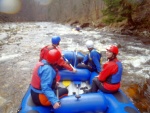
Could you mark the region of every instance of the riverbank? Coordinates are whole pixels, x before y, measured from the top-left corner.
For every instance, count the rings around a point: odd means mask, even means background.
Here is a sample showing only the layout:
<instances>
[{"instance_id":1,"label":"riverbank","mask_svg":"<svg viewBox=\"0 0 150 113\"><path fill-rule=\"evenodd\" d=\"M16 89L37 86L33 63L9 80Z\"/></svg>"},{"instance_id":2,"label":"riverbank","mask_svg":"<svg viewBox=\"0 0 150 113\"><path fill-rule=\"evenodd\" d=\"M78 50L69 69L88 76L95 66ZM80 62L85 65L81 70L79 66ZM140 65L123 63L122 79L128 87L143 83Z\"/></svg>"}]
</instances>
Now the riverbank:
<instances>
[{"instance_id":1,"label":"riverbank","mask_svg":"<svg viewBox=\"0 0 150 113\"><path fill-rule=\"evenodd\" d=\"M134 26L128 27L118 27L108 26L106 27L108 32L111 32L115 34L126 35L127 35L134 37L136 40L140 40L144 43L143 44L149 45L150 43L150 29L143 29L145 28L142 29L134 28Z\"/></svg>"},{"instance_id":2,"label":"riverbank","mask_svg":"<svg viewBox=\"0 0 150 113\"><path fill-rule=\"evenodd\" d=\"M98 23L100 22L95 21L95 24L94 22L90 23L86 22L88 23L81 23L77 21L70 23L69 24L74 27L79 26L82 28L80 29L84 29L88 27L89 27L93 29L97 29L101 32L105 32L121 35L126 35L130 36L135 37L136 40L140 40L144 43L143 44L149 45L150 43L150 27L148 27L141 25L144 27L139 26L135 27L137 26L128 26L125 24L119 23L108 25L108 26L103 23Z\"/></svg>"}]
</instances>

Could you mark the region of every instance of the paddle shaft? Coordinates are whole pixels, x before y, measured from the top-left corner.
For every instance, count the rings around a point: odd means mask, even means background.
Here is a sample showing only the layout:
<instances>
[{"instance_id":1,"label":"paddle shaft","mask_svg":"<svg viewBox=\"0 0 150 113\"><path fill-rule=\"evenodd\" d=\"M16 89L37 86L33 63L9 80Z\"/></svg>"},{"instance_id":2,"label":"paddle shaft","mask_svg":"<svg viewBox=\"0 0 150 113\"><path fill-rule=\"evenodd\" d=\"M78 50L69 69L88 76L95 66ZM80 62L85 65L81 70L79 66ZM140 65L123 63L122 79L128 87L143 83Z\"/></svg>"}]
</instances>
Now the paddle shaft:
<instances>
[{"instance_id":1,"label":"paddle shaft","mask_svg":"<svg viewBox=\"0 0 150 113\"><path fill-rule=\"evenodd\" d=\"M62 57L66 60L64 61L67 61L72 68L74 68L68 60L68 58L67 60L64 56Z\"/></svg>"},{"instance_id":2,"label":"paddle shaft","mask_svg":"<svg viewBox=\"0 0 150 113\"><path fill-rule=\"evenodd\" d=\"M57 94L57 98L59 98L59 92L57 88L56 92Z\"/></svg>"},{"instance_id":3,"label":"paddle shaft","mask_svg":"<svg viewBox=\"0 0 150 113\"><path fill-rule=\"evenodd\" d=\"M56 95L59 100L59 95L58 86L56 88Z\"/></svg>"},{"instance_id":4,"label":"paddle shaft","mask_svg":"<svg viewBox=\"0 0 150 113\"><path fill-rule=\"evenodd\" d=\"M77 55L78 43L77 44L75 52L75 57L74 68L76 65L77 59Z\"/></svg>"}]
</instances>

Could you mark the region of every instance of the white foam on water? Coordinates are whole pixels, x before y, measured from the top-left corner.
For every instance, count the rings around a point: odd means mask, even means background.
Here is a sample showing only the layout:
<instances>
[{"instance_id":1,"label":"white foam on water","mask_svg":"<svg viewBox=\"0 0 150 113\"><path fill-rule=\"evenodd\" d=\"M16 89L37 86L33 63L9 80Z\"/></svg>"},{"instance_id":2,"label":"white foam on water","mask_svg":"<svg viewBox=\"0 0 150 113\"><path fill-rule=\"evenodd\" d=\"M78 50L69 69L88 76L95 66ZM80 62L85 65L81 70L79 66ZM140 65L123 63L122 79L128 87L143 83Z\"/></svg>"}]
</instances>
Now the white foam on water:
<instances>
[{"instance_id":1,"label":"white foam on water","mask_svg":"<svg viewBox=\"0 0 150 113\"><path fill-rule=\"evenodd\" d=\"M4 98L0 96L0 106L1 106L6 102L6 98L5 100Z\"/></svg>"},{"instance_id":2,"label":"white foam on water","mask_svg":"<svg viewBox=\"0 0 150 113\"><path fill-rule=\"evenodd\" d=\"M21 56L21 54L15 54L11 55L4 55L0 57L0 62L7 61L5 60L10 60L15 58Z\"/></svg>"}]
</instances>

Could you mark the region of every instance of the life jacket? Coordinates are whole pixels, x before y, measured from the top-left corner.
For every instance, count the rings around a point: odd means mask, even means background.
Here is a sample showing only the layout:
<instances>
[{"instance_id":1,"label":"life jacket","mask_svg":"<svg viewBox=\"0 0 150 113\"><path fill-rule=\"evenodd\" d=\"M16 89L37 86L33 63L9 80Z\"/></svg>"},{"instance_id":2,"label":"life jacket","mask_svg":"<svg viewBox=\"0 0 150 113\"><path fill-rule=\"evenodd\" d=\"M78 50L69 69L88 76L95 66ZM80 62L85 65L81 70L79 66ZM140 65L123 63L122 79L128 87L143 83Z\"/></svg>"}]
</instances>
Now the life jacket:
<instances>
[{"instance_id":1,"label":"life jacket","mask_svg":"<svg viewBox=\"0 0 150 113\"><path fill-rule=\"evenodd\" d=\"M123 68L122 63L118 61L118 62L115 63L118 65L118 72L117 73L112 75L109 77L108 76L107 83L113 84L116 84L120 82L121 81L122 71L123 73Z\"/></svg>"},{"instance_id":2,"label":"life jacket","mask_svg":"<svg viewBox=\"0 0 150 113\"><path fill-rule=\"evenodd\" d=\"M94 51L98 52L99 56L100 54L100 58L99 61L101 65L101 57L102 59L101 55L102 56L100 52L95 49L93 49L88 55L88 63L91 67L96 69L96 67L95 63L94 63L92 58L91 57L91 52L96 52Z\"/></svg>"},{"instance_id":3,"label":"life jacket","mask_svg":"<svg viewBox=\"0 0 150 113\"><path fill-rule=\"evenodd\" d=\"M44 58L46 61L47 52L48 54L49 50L55 49L59 50L60 54L62 52L60 48L52 45L51 46L47 45L48 46L43 47L40 52L40 57L39 61L43 60Z\"/></svg>"},{"instance_id":4,"label":"life jacket","mask_svg":"<svg viewBox=\"0 0 150 113\"><path fill-rule=\"evenodd\" d=\"M38 70L40 66L47 65L49 64L45 63L45 64L41 62L38 62L34 69L32 76L31 84L33 88L40 90L41 88L41 82L40 78L38 74ZM55 77L52 84L52 89L55 89L56 81L56 77Z\"/></svg>"},{"instance_id":5,"label":"life jacket","mask_svg":"<svg viewBox=\"0 0 150 113\"><path fill-rule=\"evenodd\" d=\"M48 54L49 50L57 48L54 46L50 46L52 47L46 46L45 47L41 49L40 53L40 57L39 61L42 61L40 60L45 59L46 61L47 52Z\"/></svg>"}]
</instances>

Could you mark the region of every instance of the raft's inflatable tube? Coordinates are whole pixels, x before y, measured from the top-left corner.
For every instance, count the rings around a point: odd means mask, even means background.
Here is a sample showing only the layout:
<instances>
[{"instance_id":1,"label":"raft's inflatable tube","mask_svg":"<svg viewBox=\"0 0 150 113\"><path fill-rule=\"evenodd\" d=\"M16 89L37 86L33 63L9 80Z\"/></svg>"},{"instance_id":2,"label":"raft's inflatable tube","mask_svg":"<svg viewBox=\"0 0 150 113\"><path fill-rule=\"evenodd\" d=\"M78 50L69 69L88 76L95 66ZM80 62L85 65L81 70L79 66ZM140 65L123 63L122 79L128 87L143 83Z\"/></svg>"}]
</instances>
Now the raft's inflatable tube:
<instances>
[{"instance_id":1,"label":"raft's inflatable tube","mask_svg":"<svg viewBox=\"0 0 150 113\"><path fill-rule=\"evenodd\" d=\"M52 113L52 107L38 106L33 103L32 98L30 93L31 89L31 86L29 86L27 91L23 98L20 106L17 112L18 113Z\"/></svg>"},{"instance_id":2,"label":"raft's inflatable tube","mask_svg":"<svg viewBox=\"0 0 150 113\"><path fill-rule=\"evenodd\" d=\"M107 101L107 104L108 108L106 112L104 113L140 113L139 111L130 100L123 92L122 90L119 90L117 93L111 94L104 93L104 95Z\"/></svg>"},{"instance_id":3,"label":"raft's inflatable tube","mask_svg":"<svg viewBox=\"0 0 150 113\"><path fill-rule=\"evenodd\" d=\"M75 73L67 70L60 70L59 73L60 77L61 75L61 81L64 80L78 81L88 81L90 79L91 73L89 70L85 69L77 69L77 73L76 71Z\"/></svg>"},{"instance_id":4,"label":"raft's inflatable tube","mask_svg":"<svg viewBox=\"0 0 150 113\"><path fill-rule=\"evenodd\" d=\"M67 70L61 70L60 69L59 74L61 77L61 81L65 80L78 81L88 81L90 79L91 73L88 69L77 69L77 73L76 71L75 73ZM73 51L63 51L64 60L65 59L66 59L70 62L72 66L76 67L76 65L82 61L84 57L84 55L82 53Z\"/></svg>"},{"instance_id":5,"label":"raft's inflatable tube","mask_svg":"<svg viewBox=\"0 0 150 113\"><path fill-rule=\"evenodd\" d=\"M89 80L89 84L92 85L92 81L95 76L98 76L98 73L96 72L91 72L90 79Z\"/></svg>"},{"instance_id":6,"label":"raft's inflatable tube","mask_svg":"<svg viewBox=\"0 0 150 113\"><path fill-rule=\"evenodd\" d=\"M31 86L29 86L28 90L25 95L22 101L22 103L18 111L18 113L88 113L86 112L94 113L106 111L107 107L106 101L104 96L103 93L97 93L85 94L81 94L79 99L78 99L74 96L76 95L68 96L65 97L61 99L60 98L61 106L60 108L55 110L51 107L37 106L33 103L30 92L31 88Z\"/></svg>"},{"instance_id":7,"label":"raft's inflatable tube","mask_svg":"<svg viewBox=\"0 0 150 113\"><path fill-rule=\"evenodd\" d=\"M80 52L74 51L64 51L62 52L64 57L64 58L68 60L72 65L72 66L76 67L76 65L82 61L85 55Z\"/></svg>"},{"instance_id":8,"label":"raft's inflatable tube","mask_svg":"<svg viewBox=\"0 0 150 113\"><path fill-rule=\"evenodd\" d=\"M140 113L138 110L124 93L120 90L116 93L112 94L107 94L100 91L97 93L81 94L79 99L76 98L75 95L63 97L61 100L60 98L61 106L59 109L54 110L52 107L53 106L47 107L41 106L37 106L33 103L30 92L31 88L31 86L29 86L28 90L25 95L23 99L19 109L17 113Z\"/></svg>"},{"instance_id":9,"label":"raft's inflatable tube","mask_svg":"<svg viewBox=\"0 0 150 113\"><path fill-rule=\"evenodd\" d=\"M106 111L107 107L107 104L104 96L103 93L91 93L87 94L83 94L79 95L81 96L78 100L74 95L72 96L65 97L61 99L61 107L55 110L54 109L54 113L97 113Z\"/></svg>"}]
</instances>

